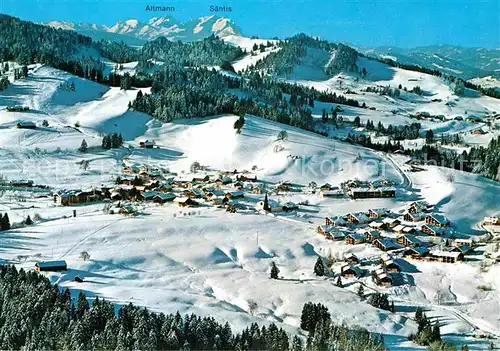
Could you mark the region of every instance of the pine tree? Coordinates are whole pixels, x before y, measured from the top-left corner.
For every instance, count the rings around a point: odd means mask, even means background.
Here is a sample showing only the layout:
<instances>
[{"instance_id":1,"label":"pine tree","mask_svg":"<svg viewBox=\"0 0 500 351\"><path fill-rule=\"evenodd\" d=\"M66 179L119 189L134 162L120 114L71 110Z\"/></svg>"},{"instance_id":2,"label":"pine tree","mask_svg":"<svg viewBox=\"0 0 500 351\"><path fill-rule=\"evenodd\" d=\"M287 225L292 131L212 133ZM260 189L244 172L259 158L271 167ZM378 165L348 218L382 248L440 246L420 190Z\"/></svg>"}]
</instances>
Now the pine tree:
<instances>
[{"instance_id":1,"label":"pine tree","mask_svg":"<svg viewBox=\"0 0 500 351\"><path fill-rule=\"evenodd\" d=\"M268 196L266 192L263 205L263 210L267 212L270 212L271 210L270 205L269 207Z\"/></svg>"},{"instance_id":2,"label":"pine tree","mask_svg":"<svg viewBox=\"0 0 500 351\"><path fill-rule=\"evenodd\" d=\"M270 275L271 279L278 279L279 270L278 269L274 261L271 264L271 270Z\"/></svg>"},{"instance_id":3,"label":"pine tree","mask_svg":"<svg viewBox=\"0 0 500 351\"><path fill-rule=\"evenodd\" d=\"M361 299L364 299L364 288L362 284L360 283L358 287L357 294Z\"/></svg>"},{"instance_id":4,"label":"pine tree","mask_svg":"<svg viewBox=\"0 0 500 351\"><path fill-rule=\"evenodd\" d=\"M87 143L85 139L83 139L81 144L79 148L78 147L78 151L84 153L88 151L88 147Z\"/></svg>"},{"instance_id":5,"label":"pine tree","mask_svg":"<svg viewBox=\"0 0 500 351\"><path fill-rule=\"evenodd\" d=\"M337 281L336 280L336 285L337 287L341 287L342 289L343 285L342 280L341 281L341 277L339 274Z\"/></svg>"},{"instance_id":6,"label":"pine tree","mask_svg":"<svg viewBox=\"0 0 500 351\"><path fill-rule=\"evenodd\" d=\"M33 223L33 222L29 215L28 215L25 221L25 225L32 225Z\"/></svg>"},{"instance_id":7,"label":"pine tree","mask_svg":"<svg viewBox=\"0 0 500 351\"><path fill-rule=\"evenodd\" d=\"M325 270L323 262L321 258L322 257L318 257L318 258L314 267L314 273L318 276L324 276L325 274Z\"/></svg>"}]
</instances>

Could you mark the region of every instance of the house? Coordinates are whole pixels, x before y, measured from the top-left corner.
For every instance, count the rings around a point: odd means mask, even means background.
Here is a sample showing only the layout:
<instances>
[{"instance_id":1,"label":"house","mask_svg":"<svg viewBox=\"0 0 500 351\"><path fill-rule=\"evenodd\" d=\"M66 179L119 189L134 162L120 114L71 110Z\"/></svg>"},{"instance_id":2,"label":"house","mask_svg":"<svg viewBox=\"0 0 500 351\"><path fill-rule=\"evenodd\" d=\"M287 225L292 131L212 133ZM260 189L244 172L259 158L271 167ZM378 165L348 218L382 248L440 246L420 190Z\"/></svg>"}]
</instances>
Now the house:
<instances>
[{"instance_id":1,"label":"house","mask_svg":"<svg viewBox=\"0 0 500 351\"><path fill-rule=\"evenodd\" d=\"M35 129L37 128L36 124L30 121L21 121L16 124L17 129L18 128L23 129Z\"/></svg>"},{"instance_id":2,"label":"house","mask_svg":"<svg viewBox=\"0 0 500 351\"><path fill-rule=\"evenodd\" d=\"M191 198L202 198L204 195L203 191L199 189L193 188L189 189L187 189L183 191L183 196Z\"/></svg>"},{"instance_id":3,"label":"house","mask_svg":"<svg viewBox=\"0 0 500 351\"><path fill-rule=\"evenodd\" d=\"M362 275L361 269L358 267L351 264L344 264L341 268L341 276L345 278L350 278L361 277Z\"/></svg>"},{"instance_id":4,"label":"house","mask_svg":"<svg viewBox=\"0 0 500 351\"><path fill-rule=\"evenodd\" d=\"M226 192L225 194L225 197L229 199L233 199L244 198L244 192L240 190L237 190L235 191Z\"/></svg>"},{"instance_id":5,"label":"house","mask_svg":"<svg viewBox=\"0 0 500 351\"><path fill-rule=\"evenodd\" d=\"M220 186L229 184L233 182L232 178L227 176L223 176L215 179L215 183ZM240 183L241 185L241 182Z\"/></svg>"},{"instance_id":6,"label":"house","mask_svg":"<svg viewBox=\"0 0 500 351\"><path fill-rule=\"evenodd\" d=\"M359 212L357 213L349 213L347 216L347 221L350 223L361 224L370 222L370 220L368 216L364 213L363 212Z\"/></svg>"},{"instance_id":7,"label":"house","mask_svg":"<svg viewBox=\"0 0 500 351\"><path fill-rule=\"evenodd\" d=\"M402 246L393 241L391 238L379 238L374 241L373 244L375 246L381 250L383 251L387 251L394 250L402 248Z\"/></svg>"},{"instance_id":8,"label":"house","mask_svg":"<svg viewBox=\"0 0 500 351\"><path fill-rule=\"evenodd\" d=\"M365 236L366 242L370 242L370 243L377 239L381 237L381 233L379 231L373 230L369 230L363 229L363 230L356 232Z\"/></svg>"},{"instance_id":9,"label":"house","mask_svg":"<svg viewBox=\"0 0 500 351\"><path fill-rule=\"evenodd\" d=\"M324 198L331 197L342 197L344 196L344 192L340 189L337 189L333 190L321 190L319 193L320 197Z\"/></svg>"},{"instance_id":10,"label":"house","mask_svg":"<svg viewBox=\"0 0 500 351\"><path fill-rule=\"evenodd\" d=\"M90 189L85 191L79 190L71 190L67 191L65 190L55 193L53 198L55 203L65 206L76 204L91 202L96 201L102 199L102 192L97 189Z\"/></svg>"},{"instance_id":11,"label":"house","mask_svg":"<svg viewBox=\"0 0 500 351\"><path fill-rule=\"evenodd\" d=\"M264 189L262 185L260 184L258 184L256 185L251 188L251 192L254 194L260 194L264 193Z\"/></svg>"},{"instance_id":12,"label":"house","mask_svg":"<svg viewBox=\"0 0 500 351\"><path fill-rule=\"evenodd\" d=\"M326 183L324 184L319 187L320 191L326 191L335 190L339 188L337 187L335 187L328 183Z\"/></svg>"},{"instance_id":13,"label":"house","mask_svg":"<svg viewBox=\"0 0 500 351\"><path fill-rule=\"evenodd\" d=\"M468 115L470 116L467 116L465 120L468 122L473 123L480 123L484 120L481 117L473 115Z\"/></svg>"},{"instance_id":14,"label":"house","mask_svg":"<svg viewBox=\"0 0 500 351\"><path fill-rule=\"evenodd\" d=\"M34 181L32 180L24 180L18 179L20 180L12 180L9 182L9 186L16 187L32 187L34 183Z\"/></svg>"},{"instance_id":15,"label":"house","mask_svg":"<svg viewBox=\"0 0 500 351\"><path fill-rule=\"evenodd\" d=\"M399 236L396 241L399 244L406 247L413 247L424 246L424 242L423 242L417 237L413 235L408 234L404 234L406 235Z\"/></svg>"},{"instance_id":16,"label":"house","mask_svg":"<svg viewBox=\"0 0 500 351\"><path fill-rule=\"evenodd\" d=\"M394 231L394 232L402 234L404 233L404 228L406 227L402 225L398 225L391 229Z\"/></svg>"},{"instance_id":17,"label":"house","mask_svg":"<svg viewBox=\"0 0 500 351\"><path fill-rule=\"evenodd\" d=\"M403 234L410 234L415 232L417 230L413 227L404 227L403 230Z\"/></svg>"},{"instance_id":18,"label":"house","mask_svg":"<svg viewBox=\"0 0 500 351\"><path fill-rule=\"evenodd\" d=\"M374 198L395 197L396 193L396 189L393 187L382 187L374 189L368 188L353 188L349 189L348 194L352 199Z\"/></svg>"},{"instance_id":19,"label":"house","mask_svg":"<svg viewBox=\"0 0 500 351\"><path fill-rule=\"evenodd\" d=\"M197 182L201 183L208 182L210 179L211 178L207 175L197 175L192 177L192 182Z\"/></svg>"},{"instance_id":20,"label":"house","mask_svg":"<svg viewBox=\"0 0 500 351\"><path fill-rule=\"evenodd\" d=\"M407 211L405 212L414 213L427 212L430 206L427 202L422 200L423 201L415 201L410 203L406 208Z\"/></svg>"},{"instance_id":21,"label":"house","mask_svg":"<svg viewBox=\"0 0 500 351\"><path fill-rule=\"evenodd\" d=\"M6 107L6 111L11 112L22 112L30 110L28 106L17 105L13 105L15 106L8 106Z\"/></svg>"},{"instance_id":22,"label":"house","mask_svg":"<svg viewBox=\"0 0 500 351\"><path fill-rule=\"evenodd\" d=\"M488 216L490 217L485 217L483 221L483 224L486 225L500 226L500 217L496 217Z\"/></svg>"},{"instance_id":23,"label":"house","mask_svg":"<svg viewBox=\"0 0 500 351\"><path fill-rule=\"evenodd\" d=\"M382 286L388 287L393 285L393 283L392 279L388 273L383 268L379 268L373 271L372 272L372 278L377 285Z\"/></svg>"},{"instance_id":24,"label":"house","mask_svg":"<svg viewBox=\"0 0 500 351\"><path fill-rule=\"evenodd\" d=\"M412 212L406 211L404 215L403 219L408 222L417 222L424 221L426 217L426 214L418 212Z\"/></svg>"},{"instance_id":25,"label":"house","mask_svg":"<svg viewBox=\"0 0 500 351\"><path fill-rule=\"evenodd\" d=\"M443 235L445 231L444 228L429 224L424 224L423 226L422 224L421 231L424 233L434 236L441 236Z\"/></svg>"},{"instance_id":26,"label":"house","mask_svg":"<svg viewBox=\"0 0 500 351\"><path fill-rule=\"evenodd\" d=\"M114 190L110 192L110 196L109 196L111 200L116 201L123 200L123 197L119 191Z\"/></svg>"},{"instance_id":27,"label":"house","mask_svg":"<svg viewBox=\"0 0 500 351\"><path fill-rule=\"evenodd\" d=\"M400 266L394 261L392 260L388 260L383 263L383 264L387 272L394 273L399 273L401 270Z\"/></svg>"},{"instance_id":28,"label":"house","mask_svg":"<svg viewBox=\"0 0 500 351\"><path fill-rule=\"evenodd\" d=\"M351 253L347 253L346 255L345 253L344 260L345 262L351 264L357 264L359 263L359 259L355 254Z\"/></svg>"},{"instance_id":29,"label":"house","mask_svg":"<svg viewBox=\"0 0 500 351\"><path fill-rule=\"evenodd\" d=\"M188 197L177 197L172 201L180 207L193 207L198 205L198 203L190 198Z\"/></svg>"},{"instance_id":30,"label":"house","mask_svg":"<svg viewBox=\"0 0 500 351\"><path fill-rule=\"evenodd\" d=\"M437 260L441 262L448 263L455 263L459 261L463 261L464 259L464 254L461 252L456 252L440 250L438 250L430 253L431 256Z\"/></svg>"},{"instance_id":31,"label":"house","mask_svg":"<svg viewBox=\"0 0 500 351\"><path fill-rule=\"evenodd\" d=\"M275 185L275 190L278 191L286 192L290 191L291 187L291 183L287 181L283 181Z\"/></svg>"},{"instance_id":32,"label":"house","mask_svg":"<svg viewBox=\"0 0 500 351\"><path fill-rule=\"evenodd\" d=\"M154 147L155 143L155 142L150 140L146 140L144 141L140 141L139 145L140 145L141 148L147 148L149 149Z\"/></svg>"},{"instance_id":33,"label":"house","mask_svg":"<svg viewBox=\"0 0 500 351\"><path fill-rule=\"evenodd\" d=\"M448 248L448 251L453 252L458 252L464 254L462 255L466 255L472 252L473 250L472 246L464 245L460 246L457 246Z\"/></svg>"},{"instance_id":34,"label":"house","mask_svg":"<svg viewBox=\"0 0 500 351\"><path fill-rule=\"evenodd\" d=\"M257 176L252 174L240 174L242 175L237 175L236 180L239 181L256 182L257 182Z\"/></svg>"},{"instance_id":35,"label":"house","mask_svg":"<svg viewBox=\"0 0 500 351\"><path fill-rule=\"evenodd\" d=\"M317 228L317 232L320 234L325 236L330 233L333 229L333 227L326 225L319 225Z\"/></svg>"},{"instance_id":36,"label":"house","mask_svg":"<svg viewBox=\"0 0 500 351\"><path fill-rule=\"evenodd\" d=\"M454 245L457 246L473 246L473 240L469 238L470 239L460 239L458 238L454 240Z\"/></svg>"},{"instance_id":37,"label":"house","mask_svg":"<svg viewBox=\"0 0 500 351\"><path fill-rule=\"evenodd\" d=\"M387 215L388 211L386 208L379 208L377 209L369 209L368 212L369 217L374 219L384 217Z\"/></svg>"},{"instance_id":38,"label":"house","mask_svg":"<svg viewBox=\"0 0 500 351\"><path fill-rule=\"evenodd\" d=\"M483 135L487 133L482 129L480 128L478 129L476 129L471 132L471 134L476 135Z\"/></svg>"},{"instance_id":39,"label":"house","mask_svg":"<svg viewBox=\"0 0 500 351\"><path fill-rule=\"evenodd\" d=\"M348 223L344 218L337 216L333 216L335 217L326 217L325 220L325 224L329 226L344 226Z\"/></svg>"},{"instance_id":40,"label":"house","mask_svg":"<svg viewBox=\"0 0 500 351\"><path fill-rule=\"evenodd\" d=\"M132 204L128 203L122 205L119 210L119 213L123 215L128 215L135 214L136 210L134 206Z\"/></svg>"},{"instance_id":41,"label":"house","mask_svg":"<svg viewBox=\"0 0 500 351\"><path fill-rule=\"evenodd\" d=\"M431 214L425 217L425 223L439 227L446 227L450 225L450 221L444 216L439 214Z\"/></svg>"},{"instance_id":42,"label":"house","mask_svg":"<svg viewBox=\"0 0 500 351\"><path fill-rule=\"evenodd\" d=\"M244 186L244 183L240 181L238 181L234 183L233 186L235 188L239 190L243 190Z\"/></svg>"},{"instance_id":43,"label":"house","mask_svg":"<svg viewBox=\"0 0 500 351\"><path fill-rule=\"evenodd\" d=\"M401 221L399 219L393 218L384 218L382 221L382 223L387 224L385 225L389 228L393 228L396 227L396 226L401 224Z\"/></svg>"},{"instance_id":44,"label":"house","mask_svg":"<svg viewBox=\"0 0 500 351\"><path fill-rule=\"evenodd\" d=\"M36 271L40 272L45 271L66 271L67 269L67 265L66 261L62 260L58 260L56 261L39 261L35 263Z\"/></svg>"},{"instance_id":45,"label":"house","mask_svg":"<svg viewBox=\"0 0 500 351\"><path fill-rule=\"evenodd\" d=\"M154 198L158 193L159 192L151 191L146 191L141 194L140 194L139 198L145 201L152 201Z\"/></svg>"},{"instance_id":46,"label":"house","mask_svg":"<svg viewBox=\"0 0 500 351\"><path fill-rule=\"evenodd\" d=\"M298 205L294 203L289 201L284 204L283 205L283 211L294 211L299 209Z\"/></svg>"},{"instance_id":47,"label":"house","mask_svg":"<svg viewBox=\"0 0 500 351\"><path fill-rule=\"evenodd\" d=\"M162 204L166 202L172 201L176 198L175 194L171 193L157 193L157 194L153 199L154 202L156 203L160 203Z\"/></svg>"},{"instance_id":48,"label":"house","mask_svg":"<svg viewBox=\"0 0 500 351\"><path fill-rule=\"evenodd\" d=\"M363 234L355 233L351 233L346 237L345 241L347 244L352 245L361 244L365 242L365 237Z\"/></svg>"},{"instance_id":49,"label":"house","mask_svg":"<svg viewBox=\"0 0 500 351\"><path fill-rule=\"evenodd\" d=\"M420 260L424 259L428 254L429 256L429 249L425 247L419 246L417 247L411 247L406 249L403 253L403 257L413 259Z\"/></svg>"},{"instance_id":50,"label":"house","mask_svg":"<svg viewBox=\"0 0 500 351\"><path fill-rule=\"evenodd\" d=\"M369 223L369 227L373 229L380 230L386 229L387 227L385 223L381 222L374 221L374 222Z\"/></svg>"}]
</instances>

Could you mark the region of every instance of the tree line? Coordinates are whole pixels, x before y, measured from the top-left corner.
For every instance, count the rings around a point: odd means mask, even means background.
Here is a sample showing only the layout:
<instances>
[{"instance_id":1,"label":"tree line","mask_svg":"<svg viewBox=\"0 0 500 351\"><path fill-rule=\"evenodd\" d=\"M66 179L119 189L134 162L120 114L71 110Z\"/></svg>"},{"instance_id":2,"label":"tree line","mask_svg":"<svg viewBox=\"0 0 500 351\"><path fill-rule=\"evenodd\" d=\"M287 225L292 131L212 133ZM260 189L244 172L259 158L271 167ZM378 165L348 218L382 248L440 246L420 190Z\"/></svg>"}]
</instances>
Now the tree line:
<instances>
[{"instance_id":1,"label":"tree line","mask_svg":"<svg viewBox=\"0 0 500 351\"><path fill-rule=\"evenodd\" d=\"M43 349L82 350L95 349L112 350L180 350L200 349L207 350L325 350L329 349L342 350L359 350L384 351L382 338L363 329L349 329L345 326L337 326L332 323L327 307L317 305L305 304L300 325L309 332L306 343L300 336L291 336L273 323L263 326L253 323L240 332L233 332L228 322L220 323L212 317L201 317L193 314L183 316L179 313L171 314L156 313L130 304L122 306L115 314L115 306L110 302L97 297L90 302L82 292L74 302L68 289L61 291L57 285L51 285L50 280L34 271L17 270L14 266L0 266L0 348L15 350L39 350Z\"/></svg>"}]
</instances>

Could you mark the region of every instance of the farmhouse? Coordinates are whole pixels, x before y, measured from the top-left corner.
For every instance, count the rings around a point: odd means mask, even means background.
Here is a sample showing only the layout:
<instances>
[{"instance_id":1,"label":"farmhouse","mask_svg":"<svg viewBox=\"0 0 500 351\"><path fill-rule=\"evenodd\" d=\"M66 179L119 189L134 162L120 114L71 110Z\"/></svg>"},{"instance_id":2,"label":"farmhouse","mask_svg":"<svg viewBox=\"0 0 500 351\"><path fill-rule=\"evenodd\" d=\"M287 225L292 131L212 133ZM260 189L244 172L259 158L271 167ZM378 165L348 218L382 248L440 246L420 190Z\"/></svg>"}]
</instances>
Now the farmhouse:
<instances>
[{"instance_id":1,"label":"farmhouse","mask_svg":"<svg viewBox=\"0 0 500 351\"><path fill-rule=\"evenodd\" d=\"M348 194L351 198L355 199L372 198L376 198L395 197L396 193L396 189L393 187L383 187L374 189L368 188L353 188L349 189Z\"/></svg>"},{"instance_id":2,"label":"farmhouse","mask_svg":"<svg viewBox=\"0 0 500 351\"><path fill-rule=\"evenodd\" d=\"M384 217L387 215L388 211L386 208L379 208L377 209L369 209L368 212L369 217L374 219Z\"/></svg>"},{"instance_id":3,"label":"farmhouse","mask_svg":"<svg viewBox=\"0 0 500 351\"><path fill-rule=\"evenodd\" d=\"M380 286L392 286L392 279L383 267L379 266L373 271L372 272L372 278L375 283Z\"/></svg>"},{"instance_id":4,"label":"farmhouse","mask_svg":"<svg viewBox=\"0 0 500 351\"><path fill-rule=\"evenodd\" d=\"M198 205L198 203L190 198L188 197L176 197L173 201L180 207L193 207Z\"/></svg>"},{"instance_id":5,"label":"farmhouse","mask_svg":"<svg viewBox=\"0 0 500 351\"><path fill-rule=\"evenodd\" d=\"M149 149L154 147L155 143L155 142L150 140L146 140L144 141L140 141L139 145L140 145L141 148L147 148Z\"/></svg>"},{"instance_id":6,"label":"farmhouse","mask_svg":"<svg viewBox=\"0 0 500 351\"><path fill-rule=\"evenodd\" d=\"M464 245L460 246L457 246L448 248L448 251L453 252L457 252L461 253L465 255L471 253L473 250L472 246Z\"/></svg>"},{"instance_id":7,"label":"farmhouse","mask_svg":"<svg viewBox=\"0 0 500 351\"><path fill-rule=\"evenodd\" d=\"M158 193L159 192L153 191L146 191L139 195L139 197L140 199L146 201L152 201L154 198Z\"/></svg>"},{"instance_id":8,"label":"farmhouse","mask_svg":"<svg viewBox=\"0 0 500 351\"><path fill-rule=\"evenodd\" d=\"M355 233L351 233L346 237L345 241L347 244L352 245L360 244L364 243L365 239L365 236L362 234Z\"/></svg>"},{"instance_id":9,"label":"farmhouse","mask_svg":"<svg viewBox=\"0 0 500 351\"><path fill-rule=\"evenodd\" d=\"M224 176L216 178L214 182L218 185L221 186L221 185L225 185L229 184L233 182L232 178L227 176Z\"/></svg>"},{"instance_id":10,"label":"farmhouse","mask_svg":"<svg viewBox=\"0 0 500 351\"><path fill-rule=\"evenodd\" d=\"M373 229L380 230L386 229L386 224L382 222L378 222L374 221L374 222L369 223L369 227Z\"/></svg>"},{"instance_id":11,"label":"farmhouse","mask_svg":"<svg viewBox=\"0 0 500 351\"><path fill-rule=\"evenodd\" d=\"M425 258L429 253L429 250L425 247L420 247L411 247L404 251L403 256L403 257L412 259L421 260Z\"/></svg>"},{"instance_id":12,"label":"farmhouse","mask_svg":"<svg viewBox=\"0 0 500 351\"><path fill-rule=\"evenodd\" d=\"M418 222L423 221L426 217L427 216L423 213L415 212L411 212L407 211L404 215L404 220L408 222Z\"/></svg>"},{"instance_id":13,"label":"farmhouse","mask_svg":"<svg viewBox=\"0 0 500 351\"><path fill-rule=\"evenodd\" d=\"M397 243L403 246L408 247L420 246L424 246L424 243L417 237L413 235L407 234L400 236L397 239Z\"/></svg>"},{"instance_id":14,"label":"farmhouse","mask_svg":"<svg viewBox=\"0 0 500 351\"><path fill-rule=\"evenodd\" d=\"M317 232L320 234L325 236L330 233L333 229L333 227L326 225L319 225L317 228Z\"/></svg>"},{"instance_id":15,"label":"farmhouse","mask_svg":"<svg viewBox=\"0 0 500 351\"><path fill-rule=\"evenodd\" d=\"M240 174L242 175L237 175L236 180L241 181L253 182L257 182L257 176L252 174Z\"/></svg>"},{"instance_id":16,"label":"farmhouse","mask_svg":"<svg viewBox=\"0 0 500 351\"><path fill-rule=\"evenodd\" d=\"M94 189L85 191L77 190L64 191L60 191L54 194L54 202L64 206L95 201L102 199L102 194L100 190Z\"/></svg>"},{"instance_id":17,"label":"farmhouse","mask_svg":"<svg viewBox=\"0 0 500 351\"><path fill-rule=\"evenodd\" d=\"M438 227L446 227L450 225L450 221L444 216L439 214L432 214L425 217L425 223L427 224L434 225Z\"/></svg>"},{"instance_id":18,"label":"farmhouse","mask_svg":"<svg viewBox=\"0 0 500 351\"><path fill-rule=\"evenodd\" d=\"M363 212L359 212L357 213L349 213L347 216L347 221L350 223L361 224L370 222L370 220L368 216L364 213Z\"/></svg>"},{"instance_id":19,"label":"farmhouse","mask_svg":"<svg viewBox=\"0 0 500 351\"><path fill-rule=\"evenodd\" d=\"M361 277L362 275L361 269L359 267L346 263L348 264L344 264L341 268L341 276L345 278L350 278Z\"/></svg>"},{"instance_id":20,"label":"farmhouse","mask_svg":"<svg viewBox=\"0 0 500 351\"><path fill-rule=\"evenodd\" d=\"M445 232L444 228L436 226L429 224L424 224L423 226L422 224L421 231L424 233L434 236L442 236Z\"/></svg>"},{"instance_id":21,"label":"farmhouse","mask_svg":"<svg viewBox=\"0 0 500 351\"><path fill-rule=\"evenodd\" d=\"M500 217L495 217L489 216L491 217L485 217L483 223L485 225L487 225L500 226Z\"/></svg>"},{"instance_id":22,"label":"farmhouse","mask_svg":"<svg viewBox=\"0 0 500 351\"><path fill-rule=\"evenodd\" d=\"M406 227L402 225L398 225L391 229L394 231L394 232L402 234L404 233L404 230Z\"/></svg>"},{"instance_id":23,"label":"farmhouse","mask_svg":"<svg viewBox=\"0 0 500 351\"><path fill-rule=\"evenodd\" d=\"M371 230L363 229L359 231L356 232L363 235L364 235L367 242L371 242L370 243L377 239L381 237L381 233L380 232L376 230Z\"/></svg>"},{"instance_id":24,"label":"farmhouse","mask_svg":"<svg viewBox=\"0 0 500 351\"><path fill-rule=\"evenodd\" d=\"M402 246L393 241L391 238L379 238L374 241L373 244L375 246L381 250L384 251L388 251L402 248Z\"/></svg>"},{"instance_id":25,"label":"farmhouse","mask_svg":"<svg viewBox=\"0 0 500 351\"><path fill-rule=\"evenodd\" d=\"M454 245L457 246L473 246L473 240L469 238L470 239L460 239L458 238L454 240Z\"/></svg>"},{"instance_id":26,"label":"farmhouse","mask_svg":"<svg viewBox=\"0 0 500 351\"><path fill-rule=\"evenodd\" d=\"M337 187L335 187L328 183L326 183L324 184L319 187L320 191L326 191L335 190L339 188Z\"/></svg>"},{"instance_id":27,"label":"farmhouse","mask_svg":"<svg viewBox=\"0 0 500 351\"><path fill-rule=\"evenodd\" d=\"M183 191L183 196L191 198L200 198L204 197L204 194L202 190L194 188L190 188L192 189L187 189Z\"/></svg>"},{"instance_id":28,"label":"farmhouse","mask_svg":"<svg viewBox=\"0 0 500 351\"><path fill-rule=\"evenodd\" d=\"M351 253L347 253L344 257L344 261L347 263L352 264L357 264L359 263L359 259L355 254Z\"/></svg>"},{"instance_id":29,"label":"farmhouse","mask_svg":"<svg viewBox=\"0 0 500 351\"><path fill-rule=\"evenodd\" d=\"M271 212L279 212L283 211L283 206L276 201L271 199L268 199L268 203L270 211ZM258 210L263 210L264 208L264 201L260 201L256 204L255 208Z\"/></svg>"},{"instance_id":30,"label":"farmhouse","mask_svg":"<svg viewBox=\"0 0 500 351\"><path fill-rule=\"evenodd\" d=\"M384 261L384 263L383 264L387 272L394 273L399 273L401 270L400 266L394 261L392 259L390 260Z\"/></svg>"},{"instance_id":31,"label":"farmhouse","mask_svg":"<svg viewBox=\"0 0 500 351\"><path fill-rule=\"evenodd\" d=\"M239 190L237 190L235 191L226 192L225 194L225 197L229 199L233 199L244 198L244 192Z\"/></svg>"},{"instance_id":32,"label":"farmhouse","mask_svg":"<svg viewBox=\"0 0 500 351\"><path fill-rule=\"evenodd\" d=\"M20 180L11 180L9 183L10 186L15 187L32 187L34 183L34 181L32 180L24 180L18 179Z\"/></svg>"},{"instance_id":33,"label":"farmhouse","mask_svg":"<svg viewBox=\"0 0 500 351\"><path fill-rule=\"evenodd\" d=\"M337 216L333 216L335 217L326 217L325 220L325 224L329 226L344 226L348 223L344 218Z\"/></svg>"},{"instance_id":34,"label":"farmhouse","mask_svg":"<svg viewBox=\"0 0 500 351\"><path fill-rule=\"evenodd\" d=\"M382 223L386 224L388 228L393 228L399 225L400 225L401 221L399 219L393 218L384 218L382 221Z\"/></svg>"},{"instance_id":35,"label":"farmhouse","mask_svg":"<svg viewBox=\"0 0 500 351\"><path fill-rule=\"evenodd\" d=\"M17 129L18 128L23 129L35 129L37 128L36 124L30 121L21 121L16 124Z\"/></svg>"},{"instance_id":36,"label":"farmhouse","mask_svg":"<svg viewBox=\"0 0 500 351\"><path fill-rule=\"evenodd\" d=\"M156 203L160 203L162 204L166 202L172 201L176 198L175 194L171 193L157 193L153 200Z\"/></svg>"},{"instance_id":37,"label":"farmhouse","mask_svg":"<svg viewBox=\"0 0 500 351\"><path fill-rule=\"evenodd\" d=\"M457 252L445 251L438 250L436 251L431 252L431 256L441 262L448 263L455 263L459 261L463 261L464 259L464 254L460 252Z\"/></svg>"},{"instance_id":38,"label":"farmhouse","mask_svg":"<svg viewBox=\"0 0 500 351\"><path fill-rule=\"evenodd\" d=\"M43 271L66 271L67 269L67 265L66 261L62 260L57 260L59 261L39 261L35 263L36 271L40 272Z\"/></svg>"},{"instance_id":39,"label":"farmhouse","mask_svg":"<svg viewBox=\"0 0 500 351\"><path fill-rule=\"evenodd\" d=\"M427 202L422 200L423 201L419 201L411 202L406 208L407 212L412 213L414 213L427 212L430 206L429 205Z\"/></svg>"},{"instance_id":40,"label":"farmhouse","mask_svg":"<svg viewBox=\"0 0 500 351\"><path fill-rule=\"evenodd\" d=\"M343 197L344 195L343 191L340 189L336 189L334 190L321 190L319 194L321 198L332 197Z\"/></svg>"}]
</instances>

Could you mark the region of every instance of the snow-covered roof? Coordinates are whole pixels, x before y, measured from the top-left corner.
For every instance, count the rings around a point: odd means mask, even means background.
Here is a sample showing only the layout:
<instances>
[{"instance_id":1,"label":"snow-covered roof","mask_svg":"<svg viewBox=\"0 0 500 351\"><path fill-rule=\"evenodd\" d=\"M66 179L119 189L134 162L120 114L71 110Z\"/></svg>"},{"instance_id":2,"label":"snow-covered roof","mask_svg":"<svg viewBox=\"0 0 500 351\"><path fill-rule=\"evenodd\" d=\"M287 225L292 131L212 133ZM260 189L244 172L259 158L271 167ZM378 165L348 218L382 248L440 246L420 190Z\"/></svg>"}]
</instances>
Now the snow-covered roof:
<instances>
[{"instance_id":1,"label":"snow-covered roof","mask_svg":"<svg viewBox=\"0 0 500 351\"><path fill-rule=\"evenodd\" d=\"M65 260L55 260L53 261L39 261L35 263L35 265L41 268L60 267L67 266L67 264Z\"/></svg>"},{"instance_id":2,"label":"snow-covered roof","mask_svg":"<svg viewBox=\"0 0 500 351\"><path fill-rule=\"evenodd\" d=\"M392 224L399 220L395 218L384 218L382 221L383 223L388 224Z\"/></svg>"},{"instance_id":3,"label":"snow-covered roof","mask_svg":"<svg viewBox=\"0 0 500 351\"><path fill-rule=\"evenodd\" d=\"M174 199L176 198L176 195L172 193L157 193L155 197L158 197L163 200Z\"/></svg>"},{"instance_id":4,"label":"snow-covered roof","mask_svg":"<svg viewBox=\"0 0 500 351\"><path fill-rule=\"evenodd\" d=\"M439 223L442 224L447 223L449 222L448 218L440 214L432 214L427 217L430 217L434 219Z\"/></svg>"},{"instance_id":5,"label":"snow-covered roof","mask_svg":"<svg viewBox=\"0 0 500 351\"><path fill-rule=\"evenodd\" d=\"M433 256L442 257L448 257L457 258L463 253L461 252L456 252L440 250L436 250L431 252L431 253Z\"/></svg>"}]
</instances>

